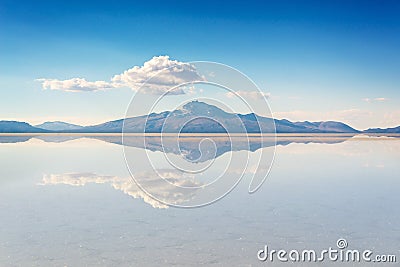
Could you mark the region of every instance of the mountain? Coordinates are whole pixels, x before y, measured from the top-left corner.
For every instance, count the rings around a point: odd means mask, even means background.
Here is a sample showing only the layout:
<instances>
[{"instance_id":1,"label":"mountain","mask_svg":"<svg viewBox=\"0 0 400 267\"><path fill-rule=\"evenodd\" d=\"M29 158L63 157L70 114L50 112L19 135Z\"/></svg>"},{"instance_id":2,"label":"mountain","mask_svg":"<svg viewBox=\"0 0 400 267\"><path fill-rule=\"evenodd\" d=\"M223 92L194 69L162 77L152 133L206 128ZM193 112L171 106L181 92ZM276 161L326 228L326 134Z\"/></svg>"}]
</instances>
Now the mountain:
<instances>
[{"instance_id":1,"label":"mountain","mask_svg":"<svg viewBox=\"0 0 400 267\"><path fill-rule=\"evenodd\" d=\"M280 120L260 116L253 113L247 114L241 114L229 113L213 105L197 101L193 101L186 104L181 108L173 111L168 111L135 117L106 122L101 124L90 126L82 126L61 122L47 122L34 127L26 123L18 122L5 122L0 125L0 132L49 132L72 133L121 133L125 123L125 132L132 133L159 133L162 131L166 133L228 133L273 133L276 128L276 133L358 133L361 132L343 123L334 121L318 122L292 122L285 119Z\"/></svg>"},{"instance_id":2,"label":"mountain","mask_svg":"<svg viewBox=\"0 0 400 267\"><path fill-rule=\"evenodd\" d=\"M47 122L37 125L35 125L35 127L47 130L54 131L64 131L82 129L83 127L83 126L67 123L59 121L55 121L53 122Z\"/></svg>"},{"instance_id":3,"label":"mountain","mask_svg":"<svg viewBox=\"0 0 400 267\"><path fill-rule=\"evenodd\" d=\"M9 121L0 121L0 133L44 133L49 132L49 131L35 127L25 122Z\"/></svg>"},{"instance_id":4,"label":"mountain","mask_svg":"<svg viewBox=\"0 0 400 267\"><path fill-rule=\"evenodd\" d=\"M398 127L382 129L380 128L371 128L362 132L366 133L400 133L400 126L398 126Z\"/></svg>"},{"instance_id":5,"label":"mountain","mask_svg":"<svg viewBox=\"0 0 400 267\"><path fill-rule=\"evenodd\" d=\"M132 133L140 133L144 132L151 133L159 133L162 131L166 133L174 133L179 131L185 133L246 133L273 133L275 128L277 133L356 133L360 132L343 123L331 121L325 122L291 122L287 120L280 120L259 116L253 113L247 114L241 114L229 113L215 106L203 102L193 101L186 104L180 109L175 110L171 112L167 111L142 116L134 117L112 121L97 125L85 127L73 131L73 132L104 133L121 133L125 121L125 131Z\"/></svg>"}]
</instances>

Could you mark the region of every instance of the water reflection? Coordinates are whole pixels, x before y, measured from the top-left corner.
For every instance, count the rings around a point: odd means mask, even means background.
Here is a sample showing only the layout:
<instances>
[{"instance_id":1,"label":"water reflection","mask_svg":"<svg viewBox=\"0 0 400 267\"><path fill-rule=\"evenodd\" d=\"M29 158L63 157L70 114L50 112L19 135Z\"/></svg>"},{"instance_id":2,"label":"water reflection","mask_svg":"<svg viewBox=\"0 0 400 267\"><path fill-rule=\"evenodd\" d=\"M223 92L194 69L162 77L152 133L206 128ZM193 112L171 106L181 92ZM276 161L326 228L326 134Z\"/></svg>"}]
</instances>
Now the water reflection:
<instances>
[{"instance_id":1,"label":"water reflection","mask_svg":"<svg viewBox=\"0 0 400 267\"><path fill-rule=\"evenodd\" d=\"M128 137L124 137L123 141L121 135L45 135L21 135L0 136L0 143L15 143L26 142L32 139L38 139L47 143L60 143L85 138L100 140L109 143L131 147L146 149L150 151L156 151L181 155L188 161L204 162L219 157L228 152L233 151L239 151L246 150L254 152L262 148L274 146L275 144L279 146L285 146L294 143L309 144L307 143L336 144L341 143L358 136L353 134L343 135L325 135L327 136L313 135L304 136L298 135L286 135L278 136L276 140L272 137L268 137L263 140L255 136L249 137L248 142L245 137L232 137L231 142L227 137L215 136L211 137L214 142L206 142L202 143L205 152L214 150L214 143L216 149L215 153L202 153L199 149L199 142L205 138L201 136L179 137L179 147L176 146L176 137L170 137L151 136L141 137L136 136ZM393 138L399 136L392 136Z\"/></svg>"},{"instance_id":2,"label":"water reflection","mask_svg":"<svg viewBox=\"0 0 400 267\"><path fill-rule=\"evenodd\" d=\"M181 206L198 205L198 203L208 203L208 197L217 200L232 190L243 177L250 175L261 180L269 171L269 166L260 166L257 157L248 157L248 152L252 152L253 156L259 154L260 150L272 148L276 144L280 146L286 146L293 143L307 144L311 143L326 144L339 144L353 139L372 138L364 135L299 136L293 135L280 135L276 141L273 137L268 137L263 141L254 135L248 138L237 136L232 139L219 136L211 136L213 142L202 142L205 136L185 136L180 138L153 136L140 137L136 136L123 138L119 135L106 136L102 135L79 136L75 135L37 135L33 136L1 136L0 143L15 143L26 142L32 139L40 140L46 143L61 143L84 138L92 140L98 140L127 147L134 161L148 157L152 158L151 162L138 161L139 169L131 170L131 176L102 175L97 172L83 172L49 173L44 175L40 185L54 185L61 184L73 186L83 186L90 183L99 184L109 184L115 189L135 198L140 198L155 208L166 208L170 205ZM172 155L172 162L183 162L199 166L202 171L193 173L178 169L171 169L170 161L166 161L165 153ZM210 185L214 185L211 189L205 190ZM149 156L147 151L154 153ZM236 155L236 160L231 156ZM371 137L378 139L382 137Z\"/></svg>"},{"instance_id":3,"label":"water reflection","mask_svg":"<svg viewBox=\"0 0 400 267\"><path fill-rule=\"evenodd\" d=\"M138 187L136 183L129 177L122 177L106 175L100 175L93 173L66 173L64 174L45 174L39 184L44 186L57 185L84 186L88 184L110 184L114 189L119 190L128 195L136 199L140 198L146 203L151 205L154 208L159 208L164 209L169 207L151 197ZM151 175L151 172L143 172L135 174L145 183L147 187L153 188L155 192L164 193L163 198L168 199L169 203L179 204L187 201L194 196L194 194L188 195L180 186L184 185L189 186L200 185L199 182L194 181L193 177L187 175L183 177L182 173L172 170L159 170L165 179L174 184L179 185L171 188L163 188L165 185L161 179L157 176Z\"/></svg>"},{"instance_id":4,"label":"water reflection","mask_svg":"<svg viewBox=\"0 0 400 267\"><path fill-rule=\"evenodd\" d=\"M398 178L400 142L389 138L361 136L303 137L278 136L277 157L270 176L259 192L251 195L247 193L246 177L225 199L209 207L191 210L174 209L148 196L132 180L124 164L121 145L113 145L121 139L114 136L73 137L74 140L51 136L2 138L0 193L0 237L0 266L44 266L50 264L59 266L96 265L143 266L153 259L155 265L166 265L165 262L178 265L203 265L246 266L259 264L255 253L267 244L272 248L295 249L324 249L328 246L333 246L339 237L347 238L351 248L373 249L378 253L398 253L400 225L399 194L400 182ZM211 178L187 174L161 167L157 170L170 184L193 188L191 195L179 187L165 191L164 185L144 163L142 157L135 157L140 169L133 174L155 192L159 192L164 199L178 205L192 202L202 190L202 185L209 183ZM155 149L146 151L161 160L164 156L157 147L157 138L147 138ZM246 170L245 177L253 173L263 171L251 162ZM256 148L257 140L252 137L251 153L256 154L269 147ZM234 166L226 171L228 178L243 172ZM139 147L128 147L140 155L144 150L139 141L130 140ZM198 148L182 141L183 149L189 153ZM216 160L228 160L229 151L220 154ZM215 139L220 152L226 144ZM174 157L182 157L171 150L168 154ZM243 154L247 151L233 151L237 154Z\"/></svg>"}]
</instances>

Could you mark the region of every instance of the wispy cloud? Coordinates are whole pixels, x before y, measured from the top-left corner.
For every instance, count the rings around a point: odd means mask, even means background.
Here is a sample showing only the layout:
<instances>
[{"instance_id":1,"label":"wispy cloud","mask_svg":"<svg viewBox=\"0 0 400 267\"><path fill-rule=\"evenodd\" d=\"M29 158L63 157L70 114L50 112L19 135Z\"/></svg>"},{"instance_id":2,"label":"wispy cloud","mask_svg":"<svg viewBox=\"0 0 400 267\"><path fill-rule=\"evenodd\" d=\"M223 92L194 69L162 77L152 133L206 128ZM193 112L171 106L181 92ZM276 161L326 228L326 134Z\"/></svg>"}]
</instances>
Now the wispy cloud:
<instances>
[{"instance_id":1,"label":"wispy cloud","mask_svg":"<svg viewBox=\"0 0 400 267\"><path fill-rule=\"evenodd\" d=\"M100 81L90 82L83 78L75 78L64 80L52 79L48 79L43 78L35 80L42 83L42 88L50 90L58 90L70 92L77 92L106 90L116 88L116 85L110 82Z\"/></svg>"},{"instance_id":2,"label":"wispy cloud","mask_svg":"<svg viewBox=\"0 0 400 267\"><path fill-rule=\"evenodd\" d=\"M244 98L246 98L257 99L261 97L270 98L271 94L269 93L264 92L260 91L236 91L235 93L231 92L227 92L226 95L227 97L232 98L236 96L236 94Z\"/></svg>"},{"instance_id":3,"label":"wispy cloud","mask_svg":"<svg viewBox=\"0 0 400 267\"><path fill-rule=\"evenodd\" d=\"M380 97L378 98L363 98L362 100L369 103L374 102L383 102L388 100L388 98Z\"/></svg>"},{"instance_id":4,"label":"wispy cloud","mask_svg":"<svg viewBox=\"0 0 400 267\"><path fill-rule=\"evenodd\" d=\"M142 65L144 66L135 66L118 75L114 75L109 81L88 81L84 78L74 78L62 80L47 78L42 78L35 80L42 83L42 88L49 90L57 90L71 92L83 92L107 90L116 88L127 87L137 92L142 87L144 93L155 94L162 94L174 87L184 83L188 83L206 80L203 76L199 74L195 67L191 64L170 59L169 56L156 56ZM177 88L170 91L171 94L185 94L184 88Z\"/></svg>"}]
</instances>

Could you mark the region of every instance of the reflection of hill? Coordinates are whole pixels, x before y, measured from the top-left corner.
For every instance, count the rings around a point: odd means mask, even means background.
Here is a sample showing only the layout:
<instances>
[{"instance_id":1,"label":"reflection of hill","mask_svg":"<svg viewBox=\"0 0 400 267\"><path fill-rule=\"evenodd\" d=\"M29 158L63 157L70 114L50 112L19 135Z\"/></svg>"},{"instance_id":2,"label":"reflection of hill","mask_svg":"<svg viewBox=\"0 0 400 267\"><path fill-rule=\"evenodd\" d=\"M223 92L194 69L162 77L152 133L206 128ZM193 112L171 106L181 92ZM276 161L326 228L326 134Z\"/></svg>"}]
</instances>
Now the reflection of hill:
<instances>
[{"instance_id":1,"label":"reflection of hill","mask_svg":"<svg viewBox=\"0 0 400 267\"><path fill-rule=\"evenodd\" d=\"M0 136L0 143L16 143L25 142L31 139L33 137L31 136Z\"/></svg>"},{"instance_id":2,"label":"reflection of hill","mask_svg":"<svg viewBox=\"0 0 400 267\"><path fill-rule=\"evenodd\" d=\"M60 143L68 141L78 139L83 137L79 136L61 135L42 135L34 137L38 139L39 139L45 142L52 143Z\"/></svg>"},{"instance_id":3,"label":"reflection of hill","mask_svg":"<svg viewBox=\"0 0 400 267\"><path fill-rule=\"evenodd\" d=\"M104 136L98 135L87 135L83 136L71 135L47 135L25 136L0 136L0 143L15 143L28 141L32 138L40 139L45 142L59 143L82 138L89 138L103 141L109 143L145 149L152 151L157 151L179 155L183 155L186 160L202 162L218 157L230 151L249 151L254 152L261 148L271 147L275 145L285 146L294 143L306 144L313 143L330 144L341 143L355 136L350 134L343 136L298 136L294 135L284 136L278 136L275 143L275 137L264 137L250 136L248 140L245 136L232 136L230 137L222 135L212 136L183 136L179 137L165 136L161 138L161 136L125 136L123 139L121 135Z\"/></svg>"},{"instance_id":4,"label":"reflection of hill","mask_svg":"<svg viewBox=\"0 0 400 267\"><path fill-rule=\"evenodd\" d=\"M26 142L33 138L35 138L43 141L49 143L60 143L64 142L81 138L84 138L81 136L61 135L13 135L15 136L12 135L8 136L0 136L0 143L15 143Z\"/></svg>"},{"instance_id":5,"label":"reflection of hill","mask_svg":"<svg viewBox=\"0 0 400 267\"><path fill-rule=\"evenodd\" d=\"M326 138L304 137L292 137L278 138L275 143L274 137L269 137L262 139L258 137L250 137L248 142L245 137L232 137L231 139L224 137L206 137L213 140L213 142L201 142L205 137L180 137L178 143L176 137L164 137L162 138L158 136L146 137L124 137L123 142L121 136L102 136L90 137L100 140L111 143L133 147L147 149L151 151L157 151L182 155L188 160L192 161L197 159L200 162L216 158L230 151L249 151L254 152L261 148L271 147L275 145L280 145L285 146L294 143L301 143L305 144L312 143L333 144L343 142L353 137L353 135L348 135L348 136L332 139ZM212 152L216 149L215 153Z\"/></svg>"},{"instance_id":6,"label":"reflection of hill","mask_svg":"<svg viewBox=\"0 0 400 267\"><path fill-rule=\"evenodd\" d=\"M242 137L229 139L225 137L206 137L180 137L178 143L176 137L166 137L162 138L158 137L149 137L143 138L131 137L125 138L123 145L132 147L145 148L151 151L163 151L166 153L171 153L184 156L187 160L197 160L201 162L216 158L230 151L241 151L245 150L254 152L262 147L269 147L275 144L274 140L272 140L262 143L259 138L248 141ZM112 141L107 138L96 138L108 142ZM123 142L117 142L121 144Z\"/></svg>"}]
</instances>

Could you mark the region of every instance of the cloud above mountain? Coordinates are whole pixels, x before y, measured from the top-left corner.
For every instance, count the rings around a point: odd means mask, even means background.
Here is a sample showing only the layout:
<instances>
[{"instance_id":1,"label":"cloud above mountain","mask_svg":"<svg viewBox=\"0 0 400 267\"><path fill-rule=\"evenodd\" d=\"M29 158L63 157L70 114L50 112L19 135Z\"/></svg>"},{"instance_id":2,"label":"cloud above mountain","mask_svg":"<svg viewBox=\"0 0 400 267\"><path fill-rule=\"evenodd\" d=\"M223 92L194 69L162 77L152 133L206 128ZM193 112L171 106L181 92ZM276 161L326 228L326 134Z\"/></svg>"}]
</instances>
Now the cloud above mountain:
<instances>
[{"instance_id":1,"label":"cloud above mountain","mask_svg":"<svg viewBox=\"0 0 400 267\"><path fill-rule=\"evenodd\" d=\"M42 83L42 88L46 90L57 90L71 92L84 92L110 90L110 89L126 87L136 91L140 89L142 93L157 94L162 94L168 92L171 94L185 94L185 86L178 86L184 84L189 84L198 81L205 81L204 76L200 75L196 69L192 64L175 60L171 60L169 56L156 56L143 64L143 66L135 66L127 70L120 74L115 75L108 81L88 81L84 78L74 78L63 80L48 78L42 78L35 80Z\"/></svg>"}]
</instances>

